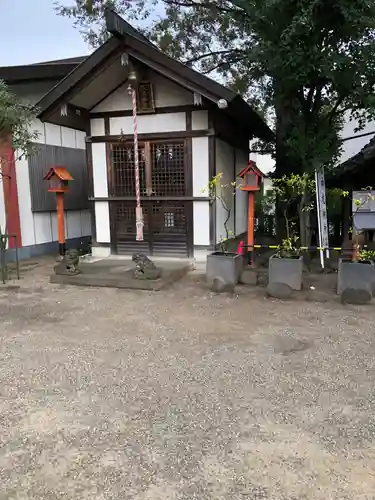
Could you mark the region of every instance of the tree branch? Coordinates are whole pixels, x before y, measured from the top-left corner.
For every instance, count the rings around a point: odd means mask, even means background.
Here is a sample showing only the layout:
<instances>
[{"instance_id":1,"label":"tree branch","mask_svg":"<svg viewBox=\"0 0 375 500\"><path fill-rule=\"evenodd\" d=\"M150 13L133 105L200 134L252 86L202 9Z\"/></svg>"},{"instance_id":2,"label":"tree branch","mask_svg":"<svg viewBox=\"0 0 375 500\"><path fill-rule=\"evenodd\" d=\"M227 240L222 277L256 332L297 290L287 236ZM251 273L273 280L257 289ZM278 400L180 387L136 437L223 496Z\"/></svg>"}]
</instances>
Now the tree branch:
<instances>
[{"instance_id":1,"label":"tree branch","mask_svg":"<svg viewBox=\"0 0 375 500\"><path fill-rule=\"evenodd\" d=\"M238 49L232 49L230 50L226 50L212 51L184 61L181 62L184 64L189 64L200 61L201 60L207 57L218 55L224 55L236 53L243 53L243 51Z\"/></svg>"},{"instance_id":2,"label":"tree branch","mask_svg":"<svg viewBox=\"0 0 375 500\"><path fill-rule=\"evenodd\" d=\"M241 61L247 58L247 56L243 56L243 57L236 58L232 60L224 61L222 61L205 71L201 72L201 74L205 75L210 73L226 65L227 64L233 64Z\"/></svg>"},{"instance_id":3,"label":"tree branch","mask_svg":"<svg viewBox=\"0 0 375 500\"><path fill-rule=\"evenodd\" d=\"M297 97L301 105L303 111L306 116L308 111L306 100L303 93L303 89L302 89L297 92Z\"/></svg>"},{"instance_id":4,"label":"tree branch","mask_svg":"<svg viewBox=\"0 0 375 500\"><path fill-rule=\"evenodd\" d=\"M346 96L341 96L337 101L331 111L328 115L329 124L330 123L332 123L334 116L340 106L344 100Z\"/></svg>"},{"instance_id":5,"label":"tree branch","mask_svg":"<svg viewBox=\"0 0 375 500\"><path fill-rule=\"evenodd\" d=\"M316 87L315 97L312 109L312 114L316 114L319 110L321 105L322 91L322 90L324 86L324 82L320 80Z\"/></svg>"},{"instance_id":6,"label":"tree branch","mask_svg":"<svg viewBox=\"0 0 375 500\"><path fill-rule=\"evenodd\" d=\"M312 101L314 93L315 89L316 91L316 86L314 85L312 85L308 93L306 100L307 107L310 112L311 109Z\"/></svg>"},{"instance_id":7,"label":"tree branch","mask_svg":"<svg viewBox=\"0 0 375 500\"><path fill-rule=\"evenodd\" d=\"M163 0L164 3L168 5L173 5L182 7L205 8L203 9L214 10L226 13L241 13L241 11L237 9L232 9L224 7L219 6L212 3L206 2L197 2L189 0Z\"/></svg>"}]
</instances>

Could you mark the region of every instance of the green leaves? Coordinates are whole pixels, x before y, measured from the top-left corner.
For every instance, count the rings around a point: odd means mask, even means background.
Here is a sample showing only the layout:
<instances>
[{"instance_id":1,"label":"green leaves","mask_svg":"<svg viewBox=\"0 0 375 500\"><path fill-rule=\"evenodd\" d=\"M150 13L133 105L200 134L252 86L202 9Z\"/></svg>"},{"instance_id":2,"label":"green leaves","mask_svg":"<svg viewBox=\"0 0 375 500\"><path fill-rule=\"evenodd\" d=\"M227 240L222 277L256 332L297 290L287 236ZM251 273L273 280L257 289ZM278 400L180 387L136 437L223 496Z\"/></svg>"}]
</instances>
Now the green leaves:
<instances>
[{"instance_id":1,"label":"green leaves","mask_svg":"<svg viewBox=\"0 0 375 500\"><path fill-rule=\"evenodd\" d=\"M12 133L13 146L19 156L23 156L31 154L33 146L33 142L38 138L39 133L32 130L31 126L33 121L36 117L37 111L35 107L26 103L21 102L16 95L12 93L4 82L0 80L0 137L5 137Z\"/></svg>"},{"instance_id":2,"label":"green leaves","mask_svg":"<svg viewBox=\"0 0 375 500\"><path fill-rule=\"evenodd\" d=\"M142 26L145 34L169 55L226 84L247 99L276 130L277 172L312 173L317 165L335 165L341 149L339 136L347 112L359 121L359 129L363 128L366 120L375 116L375 1L365 0L101 0L75 0L73 6L57 5L59 14L71 17L91 45L96 46L106 35L102 22L104 8L109 6L138 27Z\"/></svg>"},{"instance_id":3,"label":"green leaves","mask_svg":"<svg viewBox=\"0 0 375 500\"><path fill-rule=\"evenodd\" d=\"M231 215L233 204L235 203L234 198L237 189L241 188L241 184L237 184L234 180L227 183L223 183L223 173L220 172L210 179L207 186L202 189L202 193L207 193L211 201L219 201L226 214L224 222L224 227L226 234L225 238L221 237L220 240L220 245L223 251L227 251L228 240L233 234L228 227L228 223Z\"/></svg>"}]
</instances>

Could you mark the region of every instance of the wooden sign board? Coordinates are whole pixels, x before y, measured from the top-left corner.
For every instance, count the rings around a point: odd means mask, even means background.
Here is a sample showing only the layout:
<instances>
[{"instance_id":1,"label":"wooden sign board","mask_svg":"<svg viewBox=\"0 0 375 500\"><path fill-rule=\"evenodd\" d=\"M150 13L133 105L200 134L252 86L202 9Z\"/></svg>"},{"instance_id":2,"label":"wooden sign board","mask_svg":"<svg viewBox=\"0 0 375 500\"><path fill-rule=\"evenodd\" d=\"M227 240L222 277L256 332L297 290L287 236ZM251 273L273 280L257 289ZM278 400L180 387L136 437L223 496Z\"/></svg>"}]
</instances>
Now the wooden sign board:
<instances>
[{"instance_id":1,"label":"wooden sign board","mask_svg":"<svg viewBox=\"0 0 375 500\"><path fill-rule=\"evenodd\" d=\"M138 86L137 97L137 101L138 113L155 113L155 107L152 82L148 81L141 81Z\"/></svg>"}]
</instances>

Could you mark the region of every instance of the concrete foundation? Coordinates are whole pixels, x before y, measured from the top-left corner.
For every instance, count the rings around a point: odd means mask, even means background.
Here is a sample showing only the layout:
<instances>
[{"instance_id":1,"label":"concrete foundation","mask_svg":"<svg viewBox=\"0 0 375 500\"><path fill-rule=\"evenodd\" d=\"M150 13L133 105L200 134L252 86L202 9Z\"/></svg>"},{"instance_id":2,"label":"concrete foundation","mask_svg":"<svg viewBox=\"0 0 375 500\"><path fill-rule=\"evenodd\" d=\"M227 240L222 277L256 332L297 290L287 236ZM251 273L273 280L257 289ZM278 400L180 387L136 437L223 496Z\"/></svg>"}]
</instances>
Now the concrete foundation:
<instances>
[{"instance_id":1,"label":"concrete foundation","mask_svg":"<svg viewBox=\"0 0 375 500\"><path fill-rule=\"evenodd\" d=\"M178 280L185 276L192 268L192 264L186 260L182 261L168 261L158 262L157 265L161 271L161 277L155 280L137 279L133 278L134 268L134 264L129 260L103 259L92 262L84 262L79 265L82 274L77 275L67 275L53 274L50 278L50 283L55 283L80 286L109 287L114 288L133 289L158 291L168 287Z\"/></svg>"}]
</instances>

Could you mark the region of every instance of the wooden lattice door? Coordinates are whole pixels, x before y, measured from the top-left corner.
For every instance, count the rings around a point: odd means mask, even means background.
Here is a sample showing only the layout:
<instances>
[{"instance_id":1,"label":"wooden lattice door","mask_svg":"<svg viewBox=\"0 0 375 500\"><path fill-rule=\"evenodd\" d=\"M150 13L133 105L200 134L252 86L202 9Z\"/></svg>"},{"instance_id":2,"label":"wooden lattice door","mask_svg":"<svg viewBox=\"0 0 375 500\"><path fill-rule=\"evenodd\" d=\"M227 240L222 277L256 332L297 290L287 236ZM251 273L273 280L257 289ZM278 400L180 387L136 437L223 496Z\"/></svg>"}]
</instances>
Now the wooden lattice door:
<instances>
[{"instance_id":1,"label":"wooden lattice door","mask_svg":"<svg viewBox=\"0 0 375 500\"><path fill-rule=\"evenodd\" d=\"M153 255L188 255L187 216L190 202L186 201L186 174L185 141L141 143L139 149L140 186L144 216L144 242L136 242L135 209L135 188L134 149L132 144L117 144L112 146L111 151L112 166L111 195L123 200L111 202L112 234L116 243L117 253L123 253L144 252Z\"/></svg>"}]
</instances>

